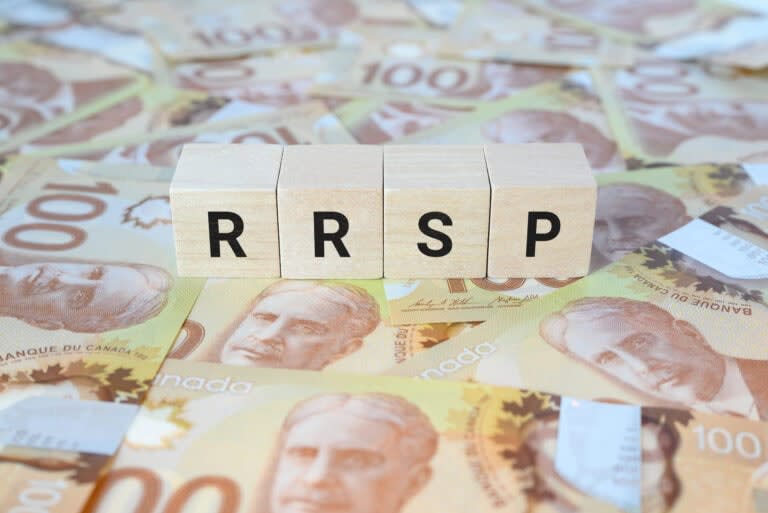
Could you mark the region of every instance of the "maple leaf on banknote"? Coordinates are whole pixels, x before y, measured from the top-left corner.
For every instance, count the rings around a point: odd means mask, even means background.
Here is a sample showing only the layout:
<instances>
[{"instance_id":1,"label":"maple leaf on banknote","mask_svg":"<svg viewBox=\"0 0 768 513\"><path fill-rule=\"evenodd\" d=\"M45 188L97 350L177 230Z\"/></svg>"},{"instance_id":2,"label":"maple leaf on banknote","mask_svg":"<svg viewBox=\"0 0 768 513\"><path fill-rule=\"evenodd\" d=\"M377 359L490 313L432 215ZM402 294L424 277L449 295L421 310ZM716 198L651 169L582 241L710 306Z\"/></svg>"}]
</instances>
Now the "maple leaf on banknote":
<instances>
[{"instance_id":1,"label":"maple leaf on banknote","mask_svg":"<svg viewBox=\"0 0 768 513\"><path fill-rule=\"evenodd\" d=\"M713 291L719 293L724 293L728 288L725 284L711 277L702 277L695 280L694 290L701 292Z\"/></svg>"},{"instance_id":2,"label":"maple leaf on banknote","mask_svg":"<svg viewBox=\"0 0 768 513\"><path fill-rule=\"evenodd\" d=\"M30 372L30 376L31 380L37 383L41 383L57 381L62 379L67 376L64 372L64 367L60 364L55 364L47 367L45 370L37 369Z\"/></svg>"},{"instance_id":3,"label":"maple leaf on banknote","mask_svg":"<svg viewBox=\"0 0 768 513\"><path fill-rule=\"evenodd\" d=\"M137 379L128 379L132 372L132 369L128 368L120 367L108 375L107 382L111 389L117 392L132 393L136 392L137 389L144 388L145 384L141 384Z\"/></svg>"},{"instance_id":4,"label":"maple leaf on banknote","mask_svg":"<svg viewBox=\"0 0 768 513\"><path fill-rule=\"evenodd\" d=\"M186 400L162 400L156 403L150 401L144 403L134 423L136 428L127 433L125 443L131 447L145 449L167 449L173 447L173 442L181 438L192 428L192 424L183 417Z\"/></svg>"},{"instance_id":5,"label":"maple leaf on banknote","mask_svg":"<svg viewBox=\"0 0 768 513\"><path fill-rule=\"evenodd\" d=\"M503 459L512 461L512 468L522 473L521 474L522 490L528 498L542 501L554 499L555 495L546 482L539 473L535 471L537 460L537 452L527 444L523 444L518 450L506 449L500 452Z\"/></svg>"},{"instance_id":6,"label":"maple leaf on banknote","mask_svg":"<svg viewBox=\"0 0 768 513\"><path fill-rule=\"evenodd\" d=\"M662 269L670 264L670 255L656 245L655 247L645 248L640 250L645 259L643 266L649 269Z\"/></svg>"}]
</instances>

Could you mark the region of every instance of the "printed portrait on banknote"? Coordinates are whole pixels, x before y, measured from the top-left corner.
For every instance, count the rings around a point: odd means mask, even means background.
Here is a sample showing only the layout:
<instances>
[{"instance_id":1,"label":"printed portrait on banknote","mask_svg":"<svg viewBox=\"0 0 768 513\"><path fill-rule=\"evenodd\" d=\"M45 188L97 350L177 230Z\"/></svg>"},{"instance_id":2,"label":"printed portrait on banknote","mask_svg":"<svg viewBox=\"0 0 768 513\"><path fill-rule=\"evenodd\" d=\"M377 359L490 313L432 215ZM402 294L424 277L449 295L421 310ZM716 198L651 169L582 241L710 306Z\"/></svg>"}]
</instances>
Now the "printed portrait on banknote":
<instances>
[{"instance_id":1,"label":"printed portrait on banknote","mask_svg":"<svg viewBox=\"0 0 768 513\"><path fill-rule=\"evenodd\" d=\"M262 490L264 506L253 511L276 513L352 511L358 513L399 513L414 495L418 494L430 480L432 473L430 462L437 451L439 434L427 416L414 404L403 397L381 393L355 394L340 393L317 395L298 403L286 416L275 445L276 455Z\"/></svg>"},{"instance_id":2,"label":"printed portrait on banknote","mask_svg":"<svg viewBox=\"0 0 768 513\"><path fill-rule=\"evenodd\" d=\"M71 260L32 262L19 262L19 258L9 257L6 253L0 256L0 316L17 318L32 326L48 330L62 329L82 333L99 333L138 325L158 315L166 305L173 280L168 271L153 265L109 262L105 263Z\"/></svg>"},{"instance_id":3,"label":"printed portrait on banknote","mask_svg":"<svg viewBox=\"0 0 768 513\"><path fill-rule=\"evenodd\" d=\"M576 513L583 510L579 505L584 494L559 474L556 465L558 433L560 426L560 417L558 408L548 407L533 411L520 425L520 446L507 454L513 466L518 470L523 492L529 502L526 511L532 513L550 511L561 513ZM644 410L641 420L642 458L641 502L645 513L665 513L672 510L682 492L680 479L675 468L675 458L680 446L680 438L675 423L662 421L663 415L655 415L652 409Z\"/></svg>"},{"instance_id":4,"label":"printed portrait on banknote","mask_svg":"<svg viewBox=\"0 0 768 513\"><path fill-rule=\"evenodd\" d=\"M392 337L392 331L383 326L383 290L367 289L352 282L298 280L238 280L221 280L207 285L199 300L171 354L172 358L199 360L241 366L314 370L318 371L353 356L363 359L366 352L380 350L366 345L384 345L384 340ZM204 308L209 299L213 302L216 293L230 296L226 302L231 308L214 307Z\"/></svg>"},{"instance_id":5,"label":"printed portrait on banknote","mask_svg":"<svg viewBox=\"0 0 768 513\"><path fill-rule=\"evenodd\" d=\"M647 301L610 297L593 297L573 301L561 310L546 317L540 324L541 338L552 346L637 392L650 395L663 402L668 401L689 405L704 404L716 411L749 417L765 416L768 411L768 383L764 378L768 370L768 362L733 358L719 353L711 347L706 338L695 326L685 320L677 318L664 309Z\"/></svg>"},{"instance_id":6,"label":"printed portrait on banknote","mask_svg":"<svg viewBox=\"0 0 768 513\"><path fill-rule=\"evenodd\" d=\"M673 154L678 147L691 140L701 137L720 137L732 140L748 142L768 139L768 102L712 99L697 99L666 104L649 101L645 98L635 96L629 91L623 91L628 114L634 125L635 131L644 149L651 155L663 156Z\"/></svg>"},{"instance_id":7,"label":"printed portrait on banknote","mask_svg":"<svg viewBox=\"0 0 768 513\"><path fill-rule=\"evenodd\" d=\"M131 78L109 78L89 80L69 81L56 75L54 70L49 69L30 60L29 62L10 61L0 62L0 105L2 109L2 127L0 133L8 137L62 115L69 114L85 104L131 83ZM108 109L98 116L102 123L119 123L122 109Z\"/></svg>"},{"instance_id":8,"label":"printed portrait on banknote","mask_svg":"<svg viewBox=\"0 0 768 513\"><path fill-rule=\"evenodd\" d=\"M621 258L631 252L686 224L691 218L687 213L685 204L677 197L659 188L637 183L611 183L599 187L593 238L591 270L595 270Z\"/></svg>"},{"instance_id":9,"label":"printed portrait on banknote","mask_svg":"<svg viewBox=\"0 0 768 513\"><path fill-rule=\"evenodd\" d=\"M504 144L538 142L558 143L577 142L581 144L590 163L594 167L602 169L608 167L616 157L617 153L616 144L593 125L586 121L582 121L568 113L548 110L519 110L504 113L500 116L491 120L483 126L483 133L489 141Z\"/></svg>"}]
</instances>

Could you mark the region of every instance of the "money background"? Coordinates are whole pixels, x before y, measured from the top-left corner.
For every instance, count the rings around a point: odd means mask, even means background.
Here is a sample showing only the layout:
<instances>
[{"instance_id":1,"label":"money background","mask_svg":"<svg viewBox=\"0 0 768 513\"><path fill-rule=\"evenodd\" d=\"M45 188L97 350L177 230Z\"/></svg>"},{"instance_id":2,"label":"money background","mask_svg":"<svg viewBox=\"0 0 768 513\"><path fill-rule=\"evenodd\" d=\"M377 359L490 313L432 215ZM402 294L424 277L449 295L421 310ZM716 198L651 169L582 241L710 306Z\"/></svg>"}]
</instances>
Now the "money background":
<instances>
[{"instance_id":1,"label":"money background","mask_svg":"<svg viewBox=\"0 0 768 513\"><path fill-rule=\"evenodd\" d=\"M738 281L657 240L699 219L764 251L768 248L768 9L762 0L267 0L252 2L144 0L0 0L0 504L7 512L133 511L470 511L768 511L768 316L768 276ZM576 142L582 145L600 186L590 276L567 276L378 281L194 280L176 276L168 188L181 148L191 142L258 144L454 144ZM281 459L280 427L296 402L325 394L349 394L304 448L302 464L326 470L312 482L296 473L292 496L257 493L255 479L274 479L267 466ZM576 342L607 341L600 365L555 347L543 319L596 300L642 303L666 311L677 333L706 344L680 346L657 316L643 322L588 320L575 331ZM377 439L344 426L345 404L380 406L362 415L386 436L403 423L393 411L430 419L438 440L429 478L404 479L403 461L365 445ZM621 424L626 405L635 405L632 460L611 461L608 446L590 444ZM582 425L566 423L561 405L586 399L604 400L613 410ZM633 334L634 359L610 345L614 332ZM558 463L568 455L562 437L577 440L579 468ZM322 460L348 446L356 447L355 460ZM127 410L142 405L133 424L115 421ZM103 442L99 427L125 440L120 446ZM749 309L750 314L723 314L722 307ZM632 374L608 366L631 361ZM375 373L432 379L375 378ZM188 386L169 387L168 374ZM709 369L695 358L711 354ZM723 250L713 238L709 253Z\"/></svg>"}]
</instances>

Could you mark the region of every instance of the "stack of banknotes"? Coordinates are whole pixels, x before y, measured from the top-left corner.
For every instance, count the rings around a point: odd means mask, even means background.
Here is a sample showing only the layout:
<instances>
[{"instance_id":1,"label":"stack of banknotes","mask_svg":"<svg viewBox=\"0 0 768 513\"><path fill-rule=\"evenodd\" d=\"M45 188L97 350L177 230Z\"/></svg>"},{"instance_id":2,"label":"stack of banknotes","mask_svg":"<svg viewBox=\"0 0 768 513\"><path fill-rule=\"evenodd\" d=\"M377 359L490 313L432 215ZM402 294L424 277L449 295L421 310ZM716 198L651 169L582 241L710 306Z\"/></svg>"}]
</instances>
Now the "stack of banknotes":
<instances>
[{"instance_id":1,"label":"stack of banknotes","mask_svg":"<svg viewBox=\"0 0 768 513\"><path fill-rule=\"evenodd\" d=\"M253 513L592 512L768 513L768 2L759 0L0 0L0 511L11 513ZM600 186L590 275L484 279L329 281L180 278L176 273L168 188L181 147L187 142L299 144L476 144L536 142L582 143Z\"/></svg>"}]
</instances>

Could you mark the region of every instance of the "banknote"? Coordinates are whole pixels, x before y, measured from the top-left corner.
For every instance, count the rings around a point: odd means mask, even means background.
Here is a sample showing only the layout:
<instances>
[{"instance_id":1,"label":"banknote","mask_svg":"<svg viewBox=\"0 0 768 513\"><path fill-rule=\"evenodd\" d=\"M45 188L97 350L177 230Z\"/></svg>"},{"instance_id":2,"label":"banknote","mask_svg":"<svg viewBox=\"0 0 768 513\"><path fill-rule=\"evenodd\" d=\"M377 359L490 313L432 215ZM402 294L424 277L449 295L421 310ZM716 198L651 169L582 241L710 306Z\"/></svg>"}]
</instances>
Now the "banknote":
<instances>
[{"instance_id":1,"label":"banknote","mask_svg":"<svg viewBox=\"0 0 768 513\"><path fill-rule=\"evenodd\" d=\"M596 84L600 92L622 154L632 169L665 163L688 164L711 162L768 162L768 98L763 80L734 70L715 69L672 61L649 60L640 62L631 68L595 71Z\"/></svg>"},{"instance_id":2,"label":"banknote","mask_svg":"<svg viewBox=\"0 0 768 513\"><path fill-rule=\"evenodd\" d=\"M717 54L707 59L711 62L718 65L723 65L758 70L764 69L768 68L768 40L763 40L738 48Z\"/></svg>"},{"instance_id":3,"label":"banknote","mask_svg":"<svg viewBox=\"0 0 768 513\"><path fill-rule=\"evenodd\" d=\"M764 377L768 364L765 340L768 311L765 298L768 287L768 196L765 188L755 188L723 205L715 207L684 227L630 254L605 268L502 317L497 317L390 370L395 373L430 378L470 379L480 382L509 385L592 398L613 399L656 406L682 406L701 411L759 419L768 419L768 388Z\"/></svg>"},{"instance_id":4,"label":"banknote","mask_svg":"<svg viewBox=\"0 0 768 513\"><path fill-rule=\"evenodd\" d=\"M312 91L320 95L355 97L359 96L392 99L408 99L419 98L440 104L471 105L506 98L515 93L541 83L563 78L571 69L559 66L542 66L497 62L481 62L425 56L414 57L403 57L366 51L361 53L347 71L331 81L315 86Z\"/></svg>"},{"instance_id":5,"label":"banknote","mask_svg":"<svg viewBox=\"0 0 768 513\"><path fill-rule=\"evenodd\" d=\"M362 377L240 367L170 360L165 364L114 462L86 511L90 513L133 511L211 511L275 513L303 511L404 513L421 511L596 512L641 511L694 513L700 511L761 512L765 489L759 477L766 460L768 429L765 423L674 409L596 403L537 392L456 382L419 382L388 377ZM585 471L601 469L597 483L582 479ZM584 445L601 449L590 454Z\"/></svg>"},{"instance_id":6,"label":"banknote","mask_svg":"<svg viewBox=\"0 0 768 513\"><path fill-rule=\"evenodd\" d=\"M334 115L327 110L322 102L316 101L285 108L274 112L264 111L264 106L233 100L221 107L203 123L182 126L148 134L140 134L115 140L47 148L37 154L110 163L132 163L159 166L175 166L183 145L192 142L289 144L332 143L354 143L355 139Z\"/></svg>"},{"instance_id":7,"label":"banknote","mask_svg":"<svg viewBox=\"0 0 768 513\"><path fill-rule=\"evenodd\" d=\"M108 107L144 87L147 81L141 75L91 55L50 46L19 42L12 45L5 45L0 48L0 104L2 120L0 132L0 152L4 153L21 143L44 135L66 124Z\"/></svg>"},{"instance_id":8,"label":"banknote","mask_svg":"<svg viewBox=\"0 0 768 513\"><path fill-rule=\"evenodd\" d=\"M50 449L18 447L1 447L0 452L0 475L3 479L3 494L0 494L0 507L5 511L48 511L52 513L80 511L88 501L100 476L107 468L111 459L111 455L96 454Z\"/></svg>"},{"instance_id":9,"label":"banknote","mask_svg":"<svg viewBox=\"0 0 768 513\"><path fill-rule=\"evenodd\" d=\"M168 84L168 66L162 57L140 33L118 30L100 23L91 14L87 19L82 21L74 20L52 30L46 30L35 38L48 44L98 55L113 62L150 74L157 84Z\"/></svg>"},{"instance_id":10,"label":"banknote","mask_svg":"<svg viewBox=\"0 0 768 513\"><path fill-rule=\"evenodd\" d=\"M42 137L30 140L13 149L22 153L34 154L42 153L51 148L66 154L66 146L91 145L102 145L128 138L139 136L144 137L149 133L204 122L226 104L226 99L210 96L201 91L192 91L163 86L152 86L145 89L139 93L128 97L104 109L89 115L48 133Z\"/></svg>"},{"instance_id":11,"label":"banknote","mask_svg":"<svg viewBox=\"0 0 768 513\"><path fill-rule=\"evenodd\" d=\"M466 6L465 0L407 0L407 3L426 21L431 25L442 28L447 28L453 25L461 15Z\"/></svg>"},{"instance_id":12,"label":"banknote","mask_svg":"<svg viewBox=\"0 0 768 513\"><path fill-rule=\"evenodd\" d=\"M598 32L620 41L649 44L719 26L732 18L748 14L744 10L717 0L646 0L641 2L633 0L588 0L573 2L558 0L524 0L527 4L543 13Z\"/></svg>"},{"instance_id":13,"label":"banknote","mask_svg":"<svg viewBox=\"0 0 768 513\"><path fill-rule=\"evenodd\" d=\"M19 156L8 159L2 166L0 185L0 412L0 475L3 483L0 506L5 511L80 511L112 456L136 411L125 411L125 407L140 403L200 290L201 281L176 278L167 181L118 178L104 168L87 173L68 173L50 160ZM19 408L43 400L47 405L19 418ZM99 415L90 414L106 401L111 408ZM115 424L115 409L120 409L122 422Z\"/></svg>"},{"instance_id":14,"label":"banknote","mask_svg":"<svg viewBox=\"0 0 768 513\"><path fill-rule=\"evenodd\" d=\"M460 16L452 30L442 38L439 50L442 54L471 59L520 62L526 63L571 66L593 66L597 65L620 66L629 66L640 52L629 45L618 43L598 32L585 29L539 13L523 5L501 0L467 0Z\"/></svg>"},{"instance_id":15,"label":"banknote","mask_svg":"<svg viewBox=\"0 0 768 513\"><path fill-rule=\"evenodd\" d=\"M0 346L0 400L6 405L30 396L47 395L120 402L139 402L185 319L202 285L199 280L176 278L167 183L71 174L59 169L52 160L21 158L11 161L10 166L26 166L22 177L0 202Z\"/></svg>"},{"instance_id":16,"label":"banknote","mask_svg":"<svg viewBox=\"0 0 768 513\"><path fill-rule=\"evenodd\" d=\"M31 396L9 404L2 404L0 416L0 475L3 479L0 507L4 512L36 511L63 512L82 510L93 490L97 480L104 473L138 410L138 405L72 399L67 397Z\"/></svg>"},{"instance_id":17,"label":"banknote","mask_svg":"<svg viewBox=\"0 0 768 513\"><path fill-rule=\"evenodd\" d=\"M625 169L600 99L593 89L590 78L583 74L574 74L566 80L546 83L499 101L484 103L475 107L472 112L454 118L432 129L424 130L396 141L403 144L423 143L428 144L464 144L548 142L574 142L582 144L586 155L595 173L622 171Z\"/></svg>"},{"instance_id":18,"label":"banknote","mask_svg":"<svg viewBox=\"0 0 768 513\"><path fill-rule=\"evenodd\" d=\"M212 95L238 99L252 103L278 108L305 102L310 100L309 90L320 75L332 77L336 73L340 72L354 56L349 51L335 50L307 53L292 53L285 51L278 55L265 55L236 59L201 61L179 63L172 69L172 80L177 87L204 91ZM291 63L290 67L285 65L287 58Z\"/></svg>"},{"instance_id":19,"label":"banknote","mask_svg":"<svg viewBox=\"0 0 768 513\"><path fill-rule=\"evenodd\" d=\"M745 164L709 164L705 165L647 169L629 172L598 175L598 194L590 270L593 272L637 249L681 227L691 220L721 203L725 203L754 188L768 184L768 171L762 170L764 166Z\"/></svg>"},{"instance_id":20,"label":"banknote","mask_svg":"<svg viewBox=\"0 0 768 513\"><path fill-rule=\"evenodd\" d=\"M257 52L287 48L318 48L334 46L340 28L351 24L402 26L422 26L420 18L402 3L389 0L272 0L239 4L224 4L211 0L197 0L181 14L173 3L154 0L141 0L122 6L120 14L108 17L110 23L145 32L168 58L176 60L235 57Z\"/></svg>"},{"instance_id":21,"label":"banknote","mask_svg":"<svg viewBox=\"0 0 768 513\"><path fill-rule=\"evenodd\" d=\"M759 48L768 42L768 17L762 16L744 16L732 19L715 29L702 31L666 41L653 49L653 53L658 57L664 59L689 60L697 59L726 64L723 57L734 53L745 57L754 54L753 58L744 61L745 67L759 69L764 66L759 64Z\"/></svg>"},{"instance_id":22,"label":"banknote","mask_svg":"<svg viewBox=\"0 0 768 513\"><path fill-rule=\"evenodd\" d=\"M381 280L306 281L292 280L227 279L223 280L208 280L169 354L169 358L262 368L282 368L319 371L323 370L375 374L472 328L479 323L441 323L391 327L388 321L388 311Z\"/></svg>"},{"instance_id":23,"label":"banknote","mask_svg":"<svg viewBox=\"0 0 768 513\"><path fill-rule=\"evenodd\" d=\"M439 105L416 99L408 100L391 100L372 98L357 98L334 109L334 113L360 144L385 144L438 126L463 114L473 111L475 107L469 106Z\"/></svg>"}]
</instances>

